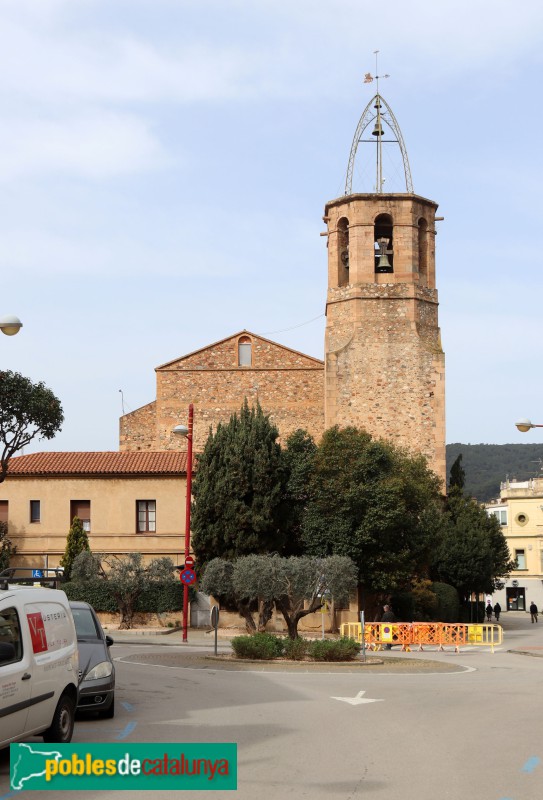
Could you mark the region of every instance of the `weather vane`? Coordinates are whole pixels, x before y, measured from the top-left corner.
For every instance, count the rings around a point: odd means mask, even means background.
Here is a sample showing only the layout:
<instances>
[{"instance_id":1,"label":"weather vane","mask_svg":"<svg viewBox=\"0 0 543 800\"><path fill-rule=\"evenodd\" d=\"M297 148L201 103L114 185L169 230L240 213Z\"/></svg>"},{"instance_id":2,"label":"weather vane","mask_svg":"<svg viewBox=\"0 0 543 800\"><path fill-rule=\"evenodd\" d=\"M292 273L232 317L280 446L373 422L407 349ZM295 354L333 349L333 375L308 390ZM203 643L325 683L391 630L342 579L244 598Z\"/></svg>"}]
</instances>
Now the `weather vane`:
<instances>
[{"instance_id":1,"label":"weather vane","mask_svg":"<svg viewBox=\"0 0 543 800\"><path fill-rule=\"evenodd\" d=\"M381 76L378 73L378 58L379 50L374 51L376 64L375 73L375 77L370 74L372 73L365 73L364 82L366 84L373 82L374 78L376 80L377 90L377 96L379 93L379 82L378 84L380 78L385 79L390 77L389 73Z\"/></svg>"},{"instance_id":2,"label":"weather vane","mask_svg":"<svg viewBox=\"0 0 543 800\"><path fill-rule=\"evenodd\" d=\"M375 59L375 76L369 72L364 75L364 84L371 84L375 79L377 91L366 107L360 119L354 136L348 163L345 187L345 195L350 195L352 191L352 186L354 166L358 145L362 142L376 144L376 167L375 192L382 193L384 184L382 159L383 153L382 142L393 142L399 146L403 162L406 189L407 193L413 193L413 187L407 152L399 126L390 107L379 92L379 80L389 78L389 74L379 75L378 58L379 50L374 51ZM370 138L362 138L370 123L375 123ZM392 134L392 138L384 139L383 123L385 123Z\"/></svg>"}]
</instances>

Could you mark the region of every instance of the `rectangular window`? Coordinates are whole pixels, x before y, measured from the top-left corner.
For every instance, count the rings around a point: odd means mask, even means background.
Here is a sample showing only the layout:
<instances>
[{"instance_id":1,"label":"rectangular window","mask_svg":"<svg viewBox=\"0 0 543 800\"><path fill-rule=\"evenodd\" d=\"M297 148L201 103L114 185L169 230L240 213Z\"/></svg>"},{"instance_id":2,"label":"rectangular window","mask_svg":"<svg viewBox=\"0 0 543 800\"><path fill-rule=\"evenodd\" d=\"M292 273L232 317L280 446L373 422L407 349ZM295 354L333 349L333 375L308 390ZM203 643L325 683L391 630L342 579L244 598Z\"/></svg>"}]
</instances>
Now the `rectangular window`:
<instances>
[{"instance_id":1,"label":"rectangular window","mask_svg":"<svg viewBox=\"0 0 543 800\"><path fill-rule=\"evenodd\" d=\"M525 553L524 549L515 550L516 570L526 570L526 564Z\"/></svg>"},{"instance_id":2,"label":"rectangular window","mask_svg":"<svg viewBox=\"0 0 543 800\"><path fill-rule=\"evenodd\" d=\"M137 533L156 532L156 500L136 500L137 524L136 529Z\"/></svg>"},{"instance_id":3,"label":"rectangular window","mask_svg":"<svg viewBox=\"0 0 543 800\"><path fill-rule=\"evenodd\" d=\"M507 509L491 509L488 513L496 517L499 523L503 526L507 525Z\"/></svg>"},{"instance_id":4,"label":"rectangular window","mask_svg":"<svg viewBox=\"0 0 543 800\"><path fill-rule=\"evenodd\" d=\"M75 516L81 520L84 529L88 534L90 531L91 516L90 505L91 505L89 500L72 500L70 503L70 526Z\"/></svg>"},{"instance_id":5,"label":"rectangular window","mask_svg":"<svg viewBox=\"0 0 543 800\"><path fill-rule=\"evenodd\" d=\"M41 517L40 500L30 500L30 523L38 523L41 521Z\"/></svg>"},{"instance_id":6,"label":"rectangular window","mask_svg":"<svg viewBox=\"0 0 543 800\"><path fill-rule=\"evenodd\" d=\"M0 501L0 522L8 522L8 501Z\"/></svg>"}]
</instances>

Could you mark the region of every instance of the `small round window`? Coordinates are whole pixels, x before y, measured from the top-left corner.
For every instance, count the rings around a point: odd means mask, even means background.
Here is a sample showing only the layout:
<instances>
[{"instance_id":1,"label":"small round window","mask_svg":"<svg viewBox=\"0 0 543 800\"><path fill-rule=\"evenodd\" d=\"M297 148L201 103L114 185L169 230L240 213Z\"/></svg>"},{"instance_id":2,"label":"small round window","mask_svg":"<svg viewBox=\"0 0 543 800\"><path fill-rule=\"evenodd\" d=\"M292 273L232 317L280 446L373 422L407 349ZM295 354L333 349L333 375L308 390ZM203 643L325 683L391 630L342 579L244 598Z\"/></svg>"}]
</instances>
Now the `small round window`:
<instances>
[{"instance_id":1,"label":"small round window","mask_svg":"<svg viewBox=\"0 0 543 800\"><path fill-rule=\"evenodd\" d=\"M527 524L528 520L528 516L524 513L522 512L516 515L516 522L519 526L523 526Z\"/></svg>"}]
</instances>

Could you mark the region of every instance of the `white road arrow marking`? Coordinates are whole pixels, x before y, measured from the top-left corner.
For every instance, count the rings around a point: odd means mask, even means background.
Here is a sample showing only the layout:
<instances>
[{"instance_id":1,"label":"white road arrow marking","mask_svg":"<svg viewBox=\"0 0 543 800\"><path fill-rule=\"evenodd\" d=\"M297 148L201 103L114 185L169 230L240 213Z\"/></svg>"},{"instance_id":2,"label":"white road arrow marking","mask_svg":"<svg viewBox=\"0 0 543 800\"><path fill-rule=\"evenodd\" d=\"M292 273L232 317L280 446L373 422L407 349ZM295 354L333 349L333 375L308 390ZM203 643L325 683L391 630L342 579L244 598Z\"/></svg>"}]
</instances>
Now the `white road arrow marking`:
<instances>
[{"instance_id":1,"label":"white road arrow marking","mask_svg":"<svg viewBox=\"0 0 543 800\"><path fill-rule=\"evenodd\" d=\"M334 699L348 703L352 705L357 705L366 703L381 702L384 700L382 699L374 699L364 698L365 690L359 692L356 696L352 698L346 697L333 697L330 699Z\"/></svg>"}]
</instances>

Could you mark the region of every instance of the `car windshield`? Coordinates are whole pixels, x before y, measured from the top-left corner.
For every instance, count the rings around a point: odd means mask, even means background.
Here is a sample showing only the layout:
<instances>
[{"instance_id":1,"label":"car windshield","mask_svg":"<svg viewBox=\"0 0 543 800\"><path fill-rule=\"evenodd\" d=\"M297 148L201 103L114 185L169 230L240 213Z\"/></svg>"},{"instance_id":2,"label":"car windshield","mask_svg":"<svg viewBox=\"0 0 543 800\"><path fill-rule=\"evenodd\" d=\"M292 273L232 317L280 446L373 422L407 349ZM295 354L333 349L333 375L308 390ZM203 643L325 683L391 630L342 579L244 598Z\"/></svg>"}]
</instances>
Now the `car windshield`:
<instances>
[{"instance_id":1,"label":"car windshield","mask_svg":"<svg viewBox=\"0 0 543 800\"><path fill-rule=\"evenodd\" d=\"M76 630L78 640L92 638L97 639L101 637L93 615L89 608L72 608L72 614L74 619Z\"/></svg>"}]
</instances>

